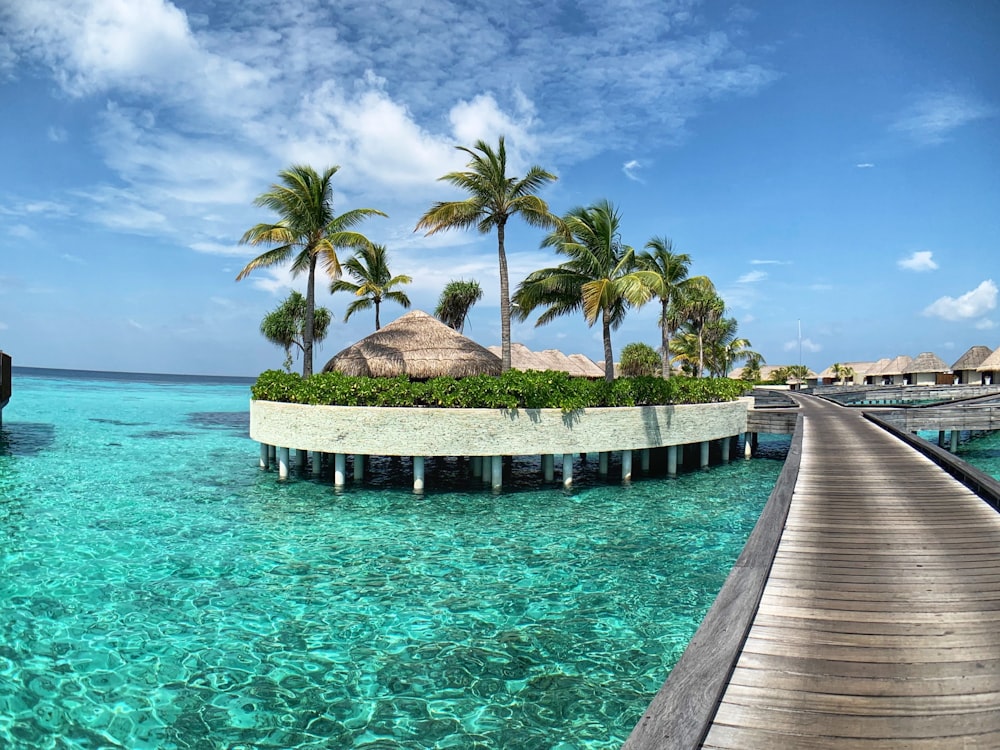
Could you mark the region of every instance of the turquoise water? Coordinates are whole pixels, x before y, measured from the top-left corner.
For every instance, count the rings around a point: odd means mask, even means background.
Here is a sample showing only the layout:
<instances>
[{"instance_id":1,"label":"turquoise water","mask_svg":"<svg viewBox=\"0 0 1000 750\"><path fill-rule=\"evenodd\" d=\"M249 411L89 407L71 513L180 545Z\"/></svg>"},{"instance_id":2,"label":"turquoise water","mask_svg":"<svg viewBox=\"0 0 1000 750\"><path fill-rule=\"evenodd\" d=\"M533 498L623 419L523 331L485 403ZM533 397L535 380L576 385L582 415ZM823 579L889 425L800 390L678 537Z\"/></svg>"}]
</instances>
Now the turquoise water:
<instances>
[{"instance_id":1,"label":"turquoise water","mask_svg":"<svg viewBox=\"0 0 1000 750\"><path fill-rule=\"evenodd\" d=\"M579 486L572 493L542 486L526 463L515 465L515 488L499 494L469 488L454 461L432 465L426 496L414 496L388 459L372 466L372 483L335 493L329 479L284 482L258 469L258 447L247 438L248 386L20 376L0 437L0 748L560 748L618 748L678 658L736 558L780 470L779 459L753 459L667 479L643 479L626 488L598 482L592 462L575 468Z\"/></svg>"},{"instance_id":2,"label":"turquoise water","mask_svg":"<svg viewBox=\"0 0 1000 750\"><path fill-rule=\"evenodd\" d=\"M974 436L960 444L956 455L960 458L999 480L1000 480L1000 432L996 431L990 433L982 434L978 433Z\"/></svg>"}]
</instances>

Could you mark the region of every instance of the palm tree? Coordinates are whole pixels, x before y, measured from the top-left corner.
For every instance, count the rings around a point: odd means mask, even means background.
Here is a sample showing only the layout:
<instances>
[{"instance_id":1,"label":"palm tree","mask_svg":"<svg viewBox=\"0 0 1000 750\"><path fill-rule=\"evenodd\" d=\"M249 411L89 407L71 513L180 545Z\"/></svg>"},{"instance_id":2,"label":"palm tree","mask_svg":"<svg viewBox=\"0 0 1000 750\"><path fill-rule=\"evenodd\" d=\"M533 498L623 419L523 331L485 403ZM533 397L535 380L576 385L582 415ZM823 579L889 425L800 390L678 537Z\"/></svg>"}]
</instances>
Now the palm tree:
<instances>
[{"instance_id":1,"label":"palm tree","mask_svg":"<svg viewBox=\"0 0 1000 750\"><path fill-rule=\"evenodd\" d=\"M702 377L705 369L705 338L706 328L712 323L721 319L725 311L725 304L716 291L710 279L704 275L689 279L676 303L676 313L678 318L685 320L690 327L690 332L696 336L698 344L698 366L694 377Z\"/></svg>"},{"instance_id":2,"label":"palm tree","mask_svg":"<svg viewBox=\"0 0 1000 750\"><path fill-rule=\"evenodd\" d=\"M256 198L253 204L273 210L280 218L276 223L260 223L250 228L241 238L240 244L276 246L251 260L235 278L240 281L256 269L271 267L291 260L293 276L307 271L307 279L303 334L303 376L311 376L313 368L313 345L315 338L315 277L317 261L322 259L325 272L333 279L338 278L341 271L336 248L368 246L370 242L364 235L350 230L372 215L386 216L376 209L354 209L338 216L333 211L331 180L339 166L328 167L320 176L311 166L294 165L278 174L281 182Z\"/></svg>"},{"instance_id":3,"label":"palm tree","mask_svg":"<svg viewBox=\"0 0 1000 750\"><path fill-rule=\"evenodd\" d=\"M745 362L741 376L742 380L755 383L761 379L761 366L765 363L764 358L760 353L753 351L745 352L744 359Z\"/></svg>"},{"instance_id":4,"label":"palm tree","mask_svg":"<svg viewBox=\"0 0 1000 750\"><path fill-rule=\"evenodd\" d=\"M394 291L393 287L411 283L413 279L406 275L392 276L387 263L387 251L385 245L373 244L359 248L353 257L347 260L343 265L349 275L360 283L355 283L342 279L336 279L331 283L330 292L348 291L360 298L347 306L344 318L345 324L356 311L375 308L375 330L380 330L380 306L383 300L391 300L406 308L410 307L410 300L403 291Z\"/></svg>"},{"instance_id":5,"label":"palm tree","mask_svg":"<svg viewBox=\"0 0 1000 750\"><path fill-rule=\"evenodd\" d=\"M483 292L478 281L452 280L443 288L434 316L455 330L463 333L465 320L472 306L482 298Z\"/></svg>"},{"instance_id":6,"label":"palm tree","mask_svg":"<svg viewBox=\"0 0 1000 750\"><path fill-rule=\"evenodd\" d=\"M662 376L668 379L670 375L670 359L669 342L675 328L673 319L670 314L671 306L678 295L683 292L683 285L686 281L691 260L689 254L672 252L672 242L664 237L653 237L645 245L646 251L637 256L637 264L641 270L640 275L652 293L660 299L661 309L659 324L661 331Z\"/></svg>"},{"instance_id":7,"label":"palm tree","mask_svg":"<svg viewBox=\"0 0 1000 750\"><path fill-rule=\"evenodd\" d=\"M425 230L428 236L447 229L466 229L474 226L485 235L495 227L497 232L500 281L501 342L502 371L510 370L510 300L507 261L505 251L505 230L508 219L517 214L529 225L544 228L555 226L558 220L550 213L547 203L535 194L542 186L558 178L538 166L532 166L523 178L507 176L507 161L504 136L500 136L497 151L482 140L477 141L473 149L461 146L456 147L470 156L469 171L449 173L439 178L462 189L470 195L466 200L435 203L419 220L415 230Z\"/></svg>"},{"instance_id":8,"label":"palm tree","mask_svg":"<svg viewBox=\"0 0 1000 750\"><path fill-rule=\"evenodd\" d=\"M610 332L620 326L628 309L647 302L651 293L635 270L635 253L631 247L622 243L619 235L620 215L610 202L602 201L586 208L575 208L563 217L558 227L543 240L542 247L553 247L558 254L565 256L569 259L557 267L541 269L530 274L519 286L514 296L517 317L524 321L537 306L547 307L535 323L541 326L562 315L581 309L589 326L601 319L605 358L605 378L609 383L614 377L614 364Z\"/></svg>"},{"instance_id":9,"label":"palm tree","mask_svg":"<svg viewBox=\"0 0 1000 750\"><path fill-rule=\"evenodd\" d=\"M303 343L304 335L306 301L302 294L293 290L289 295L277 308L266 315L262 321L259 331L271 342L284 348L286 356L284 366L290 372L293 359L292 347L296 346L300 351L304 351ZM326 337L331 318L330 311L323 307L314 309L314 341L321 341Z\"/></svg>"}]
</instances>

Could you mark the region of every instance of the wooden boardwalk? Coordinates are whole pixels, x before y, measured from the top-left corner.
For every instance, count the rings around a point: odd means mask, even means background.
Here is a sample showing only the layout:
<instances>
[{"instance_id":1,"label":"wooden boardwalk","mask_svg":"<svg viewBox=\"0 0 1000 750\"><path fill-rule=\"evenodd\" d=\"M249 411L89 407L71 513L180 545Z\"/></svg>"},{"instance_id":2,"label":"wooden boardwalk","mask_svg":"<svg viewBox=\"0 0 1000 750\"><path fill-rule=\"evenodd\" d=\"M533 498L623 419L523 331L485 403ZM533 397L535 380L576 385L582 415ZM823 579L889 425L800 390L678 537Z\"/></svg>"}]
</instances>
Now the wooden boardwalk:
<instances>
[{"instance_id":1,"label":"wooden boardwalk","mask_svg":"<svg viewBox=\"0 0 1000 750\"><path fill-rule=\"evenodd\" d=\"M836 748L1000 748L1000 514L925 457L852 411L812 398L800 398L804 419L802 457L785 528L751 629L702 747L735 749Z\"/></svg>"}]
</instances>

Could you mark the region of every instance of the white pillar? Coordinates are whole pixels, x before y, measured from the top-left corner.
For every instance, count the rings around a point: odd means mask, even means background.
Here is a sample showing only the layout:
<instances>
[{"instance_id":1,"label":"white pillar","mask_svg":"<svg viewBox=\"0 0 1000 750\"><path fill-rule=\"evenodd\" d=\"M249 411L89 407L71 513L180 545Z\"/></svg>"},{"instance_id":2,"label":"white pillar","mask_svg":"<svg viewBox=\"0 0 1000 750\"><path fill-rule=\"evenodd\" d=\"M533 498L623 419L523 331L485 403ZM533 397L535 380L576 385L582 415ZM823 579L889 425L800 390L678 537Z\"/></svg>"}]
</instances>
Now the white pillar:
<instances>
[{"instance_id":1,"label":"white pillar","mask_svg":"<svg viewBox=\"0 0 1000 750\"><path fill-rule=\"evenodd\" d=\"M608 463L609 453L603 451L599 453L599 462L598 471L600 476L607 476L608 472Z\"/></svg>"},{"instance_id":2,"label":"white pillar","mask_svg":"<svg viewBox=\"0 0 1000 750\"><path fill-rule=\"evenodd\" d=\"M354 454L353 467L354 478L356 481L360 481L364 479L365 469L366 455L360 454Z\"/></svg>"},{"instance_id":3,"label":"white pillar","mask_svg":"<svg viewBox=\"0 0 1000 750\"><path fill-rule=\"evenodd\" d=\"M621 459L622 471L622 478L625 483L631 481L632 475L632 450L623 450Z\"/></svg>"},{"instance_id":4,"label":"white pillar","mask_svg":"<svg viewBox=\"0 0 1000 750\"><path fill-rule=\"evenodd\" d=\"M472 474L473 478L481 478L483 469L483 457L479 456L471 456L471 462Z\"/></svg>"},{"instance_id":5,"label":"white pillar","mask_svg":"<svg viewBox=\"0 0 1000 750\"><path fill-rule=\"evenodd\" d=\"M490 458L492 458L491 481L492 489L497 490L502 488L503 467L502 466L503 456L499 455L495 455Z\"/></svg>"},{"instance_id":6,"label":"white pillar","mask_svg":"<svg viewBox=\"0 0 1000 750\"><path fill-rule=\"evenodd\" d=\"M667 471L668 475L676 475L677 471L677 466L678 446L674 445L667 446Z\"/></svg>"},{"instance_id":7,"label":"white pillar","mask_svg":"<svg viewBox=\"0 0 1000 750\"><path fill-rule=\"evenodd\" d=\"M554 481L554 455L550 454L546 454L541 457L544 481L549 482Z\"/></svg>"},{"instance_id":8,"label":"white pillar","mask_svg":"<svg viewBox=\"0 0 1000 750\"><path fill-rule=\"evenodd\" d=\"M731 437L726 437L722 438L721 443L721 459L723 463L728 463L730 459L730 453Z\"/></svg>"},{"instance_id":9,"label":"white pillar","mask_svg":"<svg viewBox=\"0 0 1000 750\"><path fill-rule=\"evenodd\" d=\"M346 483L346 454L340 453L336 453L334 456L335 469L334 467L334 483L335 487L343 487Z\"/></svg>"},{"instance_id":10,"label":"white pillar","mask_svg":"<svg viewBox=\"0 0 1000 750\"><path fill-rule=\"evenodd\" d=\"M289 448L281 447L277 451L277 457L279 473L279 479L285 479L288 477L289 467Z\"/></svg>"},{"instance_id":11,"label":"white pillar","mask_svg":"<svg viewBox=\"0 0 1000 750\"><path fill-rule=\"evenodd\" d=\"M268 448L269 462L271 465L275 465L277 461L277 449L275 445L269 445Z\"/></svg>"},{"instance_id":12,"label":"white pillar","mask_svg":"<svg viewBox=\"0 0 1000 750\"><path fill-rule=\"evenodd\" d=\"M709 453L710 443L707 441L702 441L700 444L700 467L703 468L709 466Z\"/></svg>"},{"instance_id":13,"label":"white pillar","mask_svg":"<svg viewBox=\"0 0 1000 750\"><path fill-rule=\"evenodd\" d=\"M563 453L562 477L563 487L569 489L572 485L573 479L572 475L573 463L573 453Z\"/></svg>"},{"instance_id":14,"label":"white pillar","mask_svg":"<svg viewBox=\"0 0 1000 750\"><path fill-rule=\"evenodd\" d=\"M260 455L259 464L260 468L265 470L269 468L269 459L270 453L268 444L262 443L260 445Z\"/></svg>"},{"instance_id":15,"label":"white pillar","mask_svg":"<svg viewBox=\"0 0 1000 750\"><path fill-rule=\"evenodd\" d=\"M747 459L751 458L752 454L752 446L751 433L747 432L745 435L744 457Z\"/></svg>"},{"instance_id":16,"label":"white pillar","mask_svg":"<svg viewBox=\"0 0 1000 750\"><path fill-rule=\"evenodd\" d=\"M950 432L950 449L952 453L956 453L958 449L959 445L959 440L960 432L953 428Z\"/></svg>"},{"instance_id":17,"label":"white pillar","mask_svg":"<svg viewBox=\"0 0 1000 750\"><path fill-rule=\"evenodd\" d=\"M641 470L644 474L648 474L650 470L650 455L651 453L649 447L641 450L640 454L641 460Z\"/></svg>"},{"instance_id":18,"label":"white pillar","mask_svg":"<svg viewBox=\"0 0 1000 750\"><path fill-rule=\"evenodd\" d=\"M318 451L311 451L310 456L312 464L311 471L313 477L321 475L322 465L322 453Z\"/></svg>"},{"instance_id":19,"label":"white pillar","mask_svg":"<svg viewBox=\"0 0 1000 750\"><path fill-rule=\"evenodd\" d=\"M423 456L414 456L412 460L413 462L413 491L420 493L424 491L424 472L425 468Z\"/></svg>"}]
</instances>

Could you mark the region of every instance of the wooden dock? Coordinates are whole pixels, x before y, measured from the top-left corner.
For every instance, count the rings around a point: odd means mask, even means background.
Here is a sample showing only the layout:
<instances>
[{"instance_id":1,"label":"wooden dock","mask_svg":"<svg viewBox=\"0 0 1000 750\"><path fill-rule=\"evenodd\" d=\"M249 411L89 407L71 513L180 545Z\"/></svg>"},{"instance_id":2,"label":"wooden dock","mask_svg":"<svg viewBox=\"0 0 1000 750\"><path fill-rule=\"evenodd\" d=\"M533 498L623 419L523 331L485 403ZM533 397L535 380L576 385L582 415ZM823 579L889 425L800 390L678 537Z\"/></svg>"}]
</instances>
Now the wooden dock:
<instances>
[{"instance_id":1,"label":"wooden dock","mask_svg":"<svg viewBox=\"0 0 1000 750\"><path fill-rule=\"evenodd\" d=\"M757 607L726 684L705 713L705 725L677 693L708 681L697 678L698 669L712 668L711 640L701 639L701 655L685 665L674 689L669 678L625 745L630 750L703 747L736 749L835 748L865 749L1000 748L1000 514L922 454L863 418L862 413L813 398L800 398L803 425L801 459L783 531ZM741 613L730 610L726 617L738 624Z\"/></svg>"}]
</instances>

